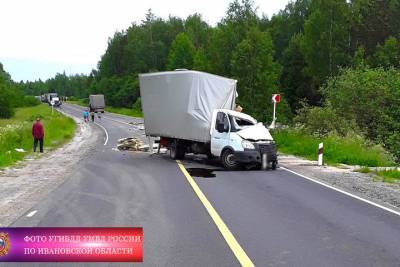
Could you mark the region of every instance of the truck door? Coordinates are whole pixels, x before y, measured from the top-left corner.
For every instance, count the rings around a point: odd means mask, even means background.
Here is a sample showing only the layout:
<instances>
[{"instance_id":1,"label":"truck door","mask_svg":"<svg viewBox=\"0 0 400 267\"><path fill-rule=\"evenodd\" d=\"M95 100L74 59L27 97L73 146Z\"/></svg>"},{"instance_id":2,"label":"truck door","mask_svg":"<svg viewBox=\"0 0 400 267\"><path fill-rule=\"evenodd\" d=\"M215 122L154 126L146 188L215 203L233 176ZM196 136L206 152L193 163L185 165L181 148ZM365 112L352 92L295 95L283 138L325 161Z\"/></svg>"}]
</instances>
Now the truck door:
<instances>
[{"instance_id":1,"label":"truck door","mask_svg":"<svg viewBox=\"0 0 400 267\"><path fill-rule=\"evenodd\" d=\"M211 153L215 156L220 156L223 148L228 145L229 145L229 139L230 125L228 117L224 112L218 112L216 116L215 125L213 125L213 130L211 136Z\"/></svg>"}]
</instances>

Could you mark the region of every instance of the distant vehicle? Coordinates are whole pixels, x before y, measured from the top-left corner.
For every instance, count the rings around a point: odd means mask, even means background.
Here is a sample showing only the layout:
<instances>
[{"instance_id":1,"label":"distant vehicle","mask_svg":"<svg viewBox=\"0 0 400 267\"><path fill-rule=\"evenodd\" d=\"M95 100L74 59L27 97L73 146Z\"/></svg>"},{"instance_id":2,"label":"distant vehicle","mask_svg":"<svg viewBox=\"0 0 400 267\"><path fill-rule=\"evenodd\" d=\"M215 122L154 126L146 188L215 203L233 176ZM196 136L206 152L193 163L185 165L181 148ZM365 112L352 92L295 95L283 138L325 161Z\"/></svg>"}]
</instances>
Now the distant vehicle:
<instances>
[{"instance_id":1,"label":"distant vehicle","mask_svg":"<svg viewBox=\"0 0 400 267\"><path fill-rule=\"evenodd\" d=\"M186 153L205 154L211 157L218 157L226 169L235 169L241 165L265 165L275 170L278 163L275 143L267 128L249 115L235 111L235 100L237 96L236 87L237 81L223 77L207 73L195 71L180 70L176 71L143 74L139 74L141 100L144 116L145 132L147 136L160 137L160 144L169 148L171 159L183 159Z\"/></svg>"},{"instance_id":2,"label":"distant vehicle","mask_svg":"<svg viewBox=\"0 0 400 267\"><path fill-rule=\"evenodd\" d=\"M56 97L52 97L50 101L50 105L52 106L56 106L57 107L61 106L62 103L58 96Z\"/></svg>"},{"instance_id":3,"label":"distant vehicle","mask_svg":"<svg viewBox=\"0 0 400 267\"><path fill-rule=\"evenodd\" d=\"M57 93L47 93L43 95L42 96L42 102L48 103L51 106L55 106L57 107L61 105L62 103Z\"/></svg>"},{"instance_id":4,"label":"distant vehicle","mask_svg":"<svg viewBox=\"0 0 400 267\"><path fill-rule=\"evenodd\" d=\"M89 109L91 112L95 112L95 113L99 112L104 113L105 105L104 95L90 95L89 98Z\"/></svg>"}]
</instances>

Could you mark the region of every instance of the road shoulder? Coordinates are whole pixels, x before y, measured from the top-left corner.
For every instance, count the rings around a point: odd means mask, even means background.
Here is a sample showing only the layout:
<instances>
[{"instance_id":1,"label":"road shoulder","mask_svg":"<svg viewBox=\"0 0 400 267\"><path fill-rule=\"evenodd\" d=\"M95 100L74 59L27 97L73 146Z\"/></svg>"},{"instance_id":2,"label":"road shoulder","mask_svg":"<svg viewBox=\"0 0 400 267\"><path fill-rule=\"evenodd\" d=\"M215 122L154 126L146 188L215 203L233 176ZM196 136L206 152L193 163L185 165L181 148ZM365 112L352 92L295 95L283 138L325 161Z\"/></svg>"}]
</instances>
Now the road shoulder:
<instances>
[{"instance_id":1,"label":"road shoulder","mask_svg":"<svg viewBox=\"0 0 400 267\"><path fill-rule=\"evenodd\" d=\"M59 148L33 160L25 160L12 167L6 168L0 171L0 183L2 186L0 193L0 226L5 226L9 225L19 217L28 212L31 207L62 183L63 183L70 173L71 174L78 162L85 158L101 136L101 130L84 123L80 119L73 117L78 126L72 140L64 146Z\"/></svg>"},{"instance_id":2,"label":"road shoulder","mask_svg":"<svg viewBox=\"0 0 400 267\"><path fill-rule=\"evenodd\" d=\"M281 155L279 158L280 165L288 169L300 174L314 179L362 198L366 199L394 210L398 212L400 211L400 183L386 183L378 181L373 174L367 174L356 172L351 166L341 168L330 166L317 167L317 162L303 159L289 155Z\"/></svg>"}]
</instances>

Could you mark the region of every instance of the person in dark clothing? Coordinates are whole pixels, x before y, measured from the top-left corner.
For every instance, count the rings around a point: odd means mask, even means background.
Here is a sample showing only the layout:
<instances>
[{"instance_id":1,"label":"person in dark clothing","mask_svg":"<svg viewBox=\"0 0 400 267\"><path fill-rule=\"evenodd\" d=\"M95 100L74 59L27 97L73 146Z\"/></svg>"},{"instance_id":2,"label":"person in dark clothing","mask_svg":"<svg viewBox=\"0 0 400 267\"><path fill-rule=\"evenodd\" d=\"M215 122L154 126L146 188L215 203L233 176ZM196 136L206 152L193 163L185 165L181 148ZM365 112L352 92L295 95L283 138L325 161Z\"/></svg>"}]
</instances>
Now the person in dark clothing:
<instances>
[{"instance_id":1,"label":"person in dark clothing","mask_svg":"<svg viewBox=\"0 0 400 267\"><path fill-rule=\"evenodd\" d=\"M95 117L95 113L92 111L91 110L90 114L92 122L94 122Z\"/></svg>"},{"instance_id":2,"label":"person in dark clothing","mask_svg":"<svg viewBox=\"0 0 400 267\"><path fill-rule=\"evenodd\" d=\"M38 142L39 142L40 149L40 153L43 153L43 144L44 134L44 130L43 126L40 121L40 118L38 117L32 127L32 134L34 141L33 147L33 151L36 152L36 150Z\"/></svg>"}]
</instances>

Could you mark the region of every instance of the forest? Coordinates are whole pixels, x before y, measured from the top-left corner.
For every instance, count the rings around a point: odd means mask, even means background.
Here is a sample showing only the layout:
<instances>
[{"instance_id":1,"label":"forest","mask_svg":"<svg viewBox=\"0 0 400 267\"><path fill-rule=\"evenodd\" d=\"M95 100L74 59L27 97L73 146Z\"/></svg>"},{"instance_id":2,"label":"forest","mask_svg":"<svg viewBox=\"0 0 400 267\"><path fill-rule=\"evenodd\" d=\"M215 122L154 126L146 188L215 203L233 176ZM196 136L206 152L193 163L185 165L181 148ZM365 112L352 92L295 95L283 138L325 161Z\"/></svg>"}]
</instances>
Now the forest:
<instances>
[{"instance_id":1,"label":"forest","mask_svg":"<svg viewBox=\"0 0 400 267\"><path fill-rule=\"evenodd\" d=\"M395 0L298 0L289 2L285 8L270 18L264 15L260 16L256 6L251 0L235 0L230 3L225 15L216 25L209 25L199 13L183 18L171 16L167 19L160 18L149 10L141 23L133 23L129 28L115 33L108 41L107 49L91 73L70 76L60 73L45 81L14 82L15 87L29 95L38 95L52 90L64 95L82 99L93 93L105 94L107 105L130 108L140 100L138 74L182 68L204 71L232 78L238 80L238 103L243 107L245 112L266 123L270 123L272 110L271 95L276 92L282 94L282 101L278 106L278 121L282 124L299 126L302 130L314 135L323 136L333 132L341 137L356 132L374 143L381 144L396 156L400 155L400 2Z\"/></svg>"}]
</instances>

